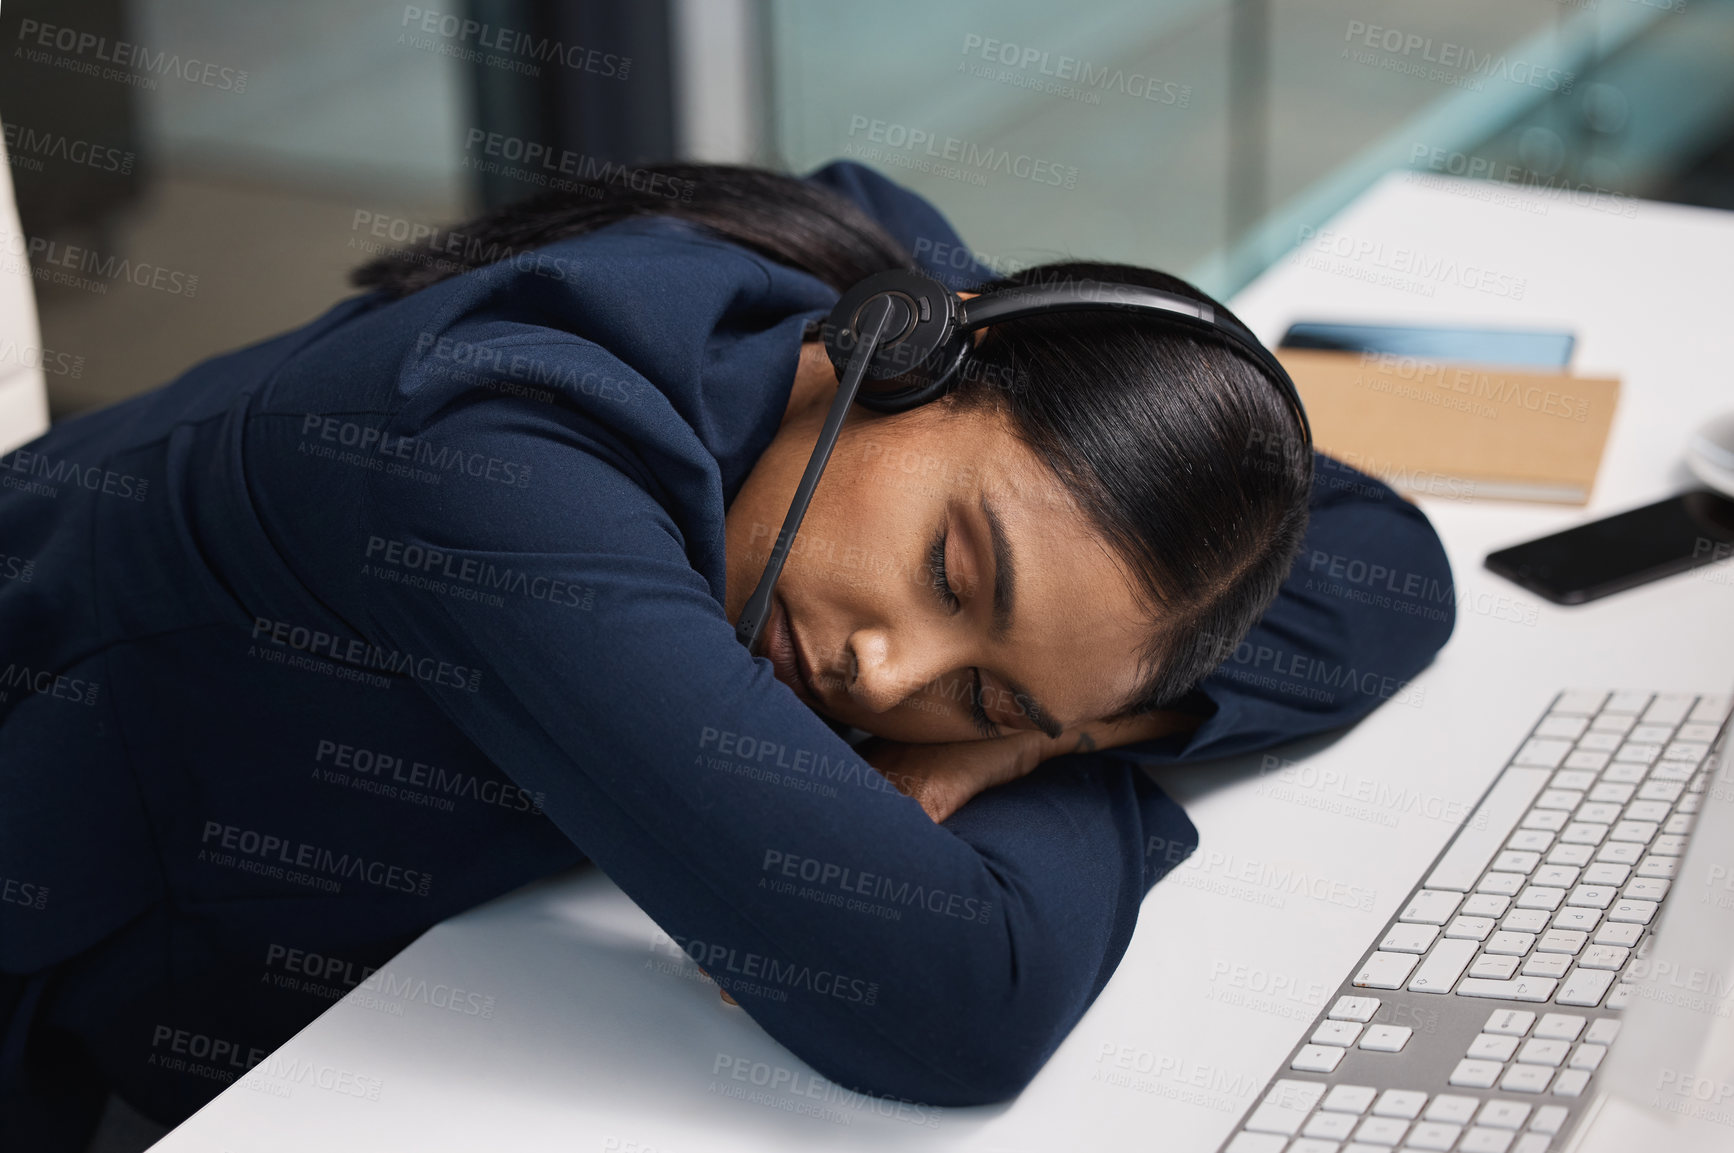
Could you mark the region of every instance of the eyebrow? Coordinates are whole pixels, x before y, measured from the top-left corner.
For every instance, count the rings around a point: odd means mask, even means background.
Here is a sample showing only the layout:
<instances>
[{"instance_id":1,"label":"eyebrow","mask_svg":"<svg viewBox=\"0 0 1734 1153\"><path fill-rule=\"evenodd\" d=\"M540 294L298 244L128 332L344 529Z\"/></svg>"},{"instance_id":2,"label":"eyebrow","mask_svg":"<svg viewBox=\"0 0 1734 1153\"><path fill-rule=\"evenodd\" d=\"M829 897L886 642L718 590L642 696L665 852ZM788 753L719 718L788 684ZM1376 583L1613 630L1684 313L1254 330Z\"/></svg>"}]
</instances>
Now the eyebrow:
<instances>
[{"instance_id":1,"label":"eyebrow","mask_svg":"<svg viewBox=\"0 0 1734 1153\"><path fill-rule=\"evenodd\" d=\"M995 568L992 595L992 635L996 641L1003 641L1010 631L1015 597L1015 564L1008 537L997 510L984 492L980 497L979 504L988 526L988 535ZM1063 730L1046 708L1036 701L1033 695L1009 677L1001 677L1032 723L1050 738L1057 738Z\"/></svg>"}]
</instances>

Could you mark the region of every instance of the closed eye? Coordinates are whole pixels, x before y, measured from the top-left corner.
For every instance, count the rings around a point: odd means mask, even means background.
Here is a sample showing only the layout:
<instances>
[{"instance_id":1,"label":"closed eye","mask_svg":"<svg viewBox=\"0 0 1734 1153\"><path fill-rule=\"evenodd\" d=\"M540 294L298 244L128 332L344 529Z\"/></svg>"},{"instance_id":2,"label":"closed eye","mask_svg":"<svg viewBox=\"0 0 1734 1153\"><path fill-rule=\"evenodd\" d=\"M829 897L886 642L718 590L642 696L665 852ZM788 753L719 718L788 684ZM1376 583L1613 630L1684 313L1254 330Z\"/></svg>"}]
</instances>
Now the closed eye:
<instances>
[{"instance_id":1,"label":"closed eye","mask_svg":"<svg viewBox=\"0 0 1734 1153\"><path fill-rule=\"evenodd\" d=\"M946 547L949 535L948 526L942 525L930 544L928 551L928 565L932 587L941 604L954 614L961 610L961 600L951 588L946 563ZM972 723L978 733L985 737L1001 736L1002 728L987 715L982 703L984 694L980 669L972 666L969 670L972 680L968 712Z\"/></svg>"}]
</instances>

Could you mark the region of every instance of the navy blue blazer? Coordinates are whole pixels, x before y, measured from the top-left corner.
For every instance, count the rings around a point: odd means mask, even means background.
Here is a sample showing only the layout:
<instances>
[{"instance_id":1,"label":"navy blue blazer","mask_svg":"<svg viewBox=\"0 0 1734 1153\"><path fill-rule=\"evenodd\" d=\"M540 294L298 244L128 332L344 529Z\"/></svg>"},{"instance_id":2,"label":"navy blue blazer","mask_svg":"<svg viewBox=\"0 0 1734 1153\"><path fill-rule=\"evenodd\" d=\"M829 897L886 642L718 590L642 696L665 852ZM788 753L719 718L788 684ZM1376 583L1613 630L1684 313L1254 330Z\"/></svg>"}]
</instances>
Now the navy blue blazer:
<instances>
[{"instance_id":1,"label":"navy blue blazer","mask_svg":"<svg viewBox=\"0 0 1734 1153\"><path fill-rule=\"evenodd\" d=\"M784 413L805 325L826 315L838 295L823 283L670 217L630 220L455 277L396 302L358 295L295 331L198 365L162 389L63 423L0 462L0 972L14 976L11 1031L54 1028L77 1037L112 1087L159 1120L179 1120L223 1085L161 1068L165 1028L224 1039L238 1071L329 1004L274 980L292 953L340 959L338 993L440 919L589 858L720 979L768 1032L835 1082L940 1105L998 1101L1021 1089L1099 993L1127 946L1143 894L1197 843L1191 823L1137 766L1251 750L1349 723L1398 692L1449 636L1454 610L1446 557L1423 515L1376 481L1322 458L1305 555L1266 618L1194 696L1209 717L1193 734L1129 749L1062 757L935 825L738 644L724 612L724 513ZM988 277L951 259L962 241L929 203L857 164L836 163L810 177L851 197L954 286ZM1390 609L1393 573L1415 607Z\"/></svg>"}]
</instances>

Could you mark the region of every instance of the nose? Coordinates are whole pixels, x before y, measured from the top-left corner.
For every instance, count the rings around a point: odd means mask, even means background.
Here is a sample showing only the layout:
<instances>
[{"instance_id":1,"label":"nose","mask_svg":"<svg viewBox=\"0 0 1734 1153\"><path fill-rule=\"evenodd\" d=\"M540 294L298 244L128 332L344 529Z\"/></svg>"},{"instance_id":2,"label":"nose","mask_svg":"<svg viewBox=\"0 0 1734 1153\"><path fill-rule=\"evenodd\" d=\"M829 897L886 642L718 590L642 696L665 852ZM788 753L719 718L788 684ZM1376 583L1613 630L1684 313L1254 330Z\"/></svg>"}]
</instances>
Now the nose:
<instances>
[{"instance_id":1,"label":"nose","mask_svg":"<svg viewBox=\"0 0 1734 1153\"><path fill-rule=\"evenodd\" d=\"M845 651L845 688L854 701L876 714L889 712L957 665L957 654L942 630L923 630L923 636L899 637L891 630L879 627L857 629L848 639Z\"/></svg>"}]
</instances>

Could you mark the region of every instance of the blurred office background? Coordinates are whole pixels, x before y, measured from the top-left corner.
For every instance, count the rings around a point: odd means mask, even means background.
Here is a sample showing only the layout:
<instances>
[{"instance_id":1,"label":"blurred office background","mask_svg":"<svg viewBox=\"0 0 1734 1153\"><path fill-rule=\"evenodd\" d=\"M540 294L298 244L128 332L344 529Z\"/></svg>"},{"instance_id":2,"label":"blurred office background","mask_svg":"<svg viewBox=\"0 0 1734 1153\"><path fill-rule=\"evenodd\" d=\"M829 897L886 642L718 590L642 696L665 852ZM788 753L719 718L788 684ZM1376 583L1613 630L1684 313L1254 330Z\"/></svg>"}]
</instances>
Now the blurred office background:
<instances>
[{"instance_id":1,"label":"blurred office background","mask_svg":"<svg viewBox=\"0 0 1734 1153\"><path fill-rule=\"evenodd\" d=\"M1734 209L1734 0L1142 0L950 0L874 0L421 0L8 0L0 12L0 105L26 243L40 308L51 409L56 419L157 386L199 359L297 326L348 293L345 272L394 239L540 190L511 163L515 149L539 148L591 162L683 158L760 163L800 173L842 155L859 159L933 199L987 264L1004 269L1069 255L1158 265L1229 295L1381 176L1395 169L1535 185L1619 212L1631 196Z\"/></svg>"}]
</instances>

